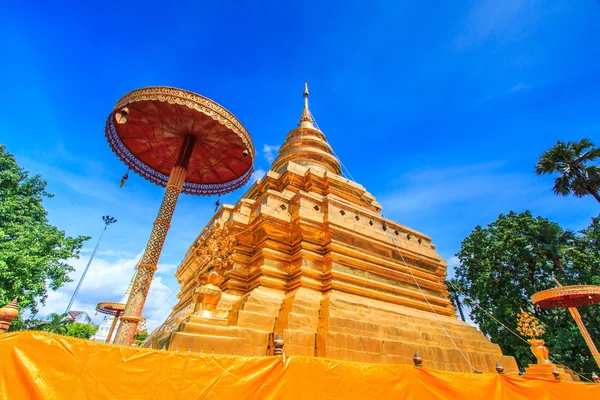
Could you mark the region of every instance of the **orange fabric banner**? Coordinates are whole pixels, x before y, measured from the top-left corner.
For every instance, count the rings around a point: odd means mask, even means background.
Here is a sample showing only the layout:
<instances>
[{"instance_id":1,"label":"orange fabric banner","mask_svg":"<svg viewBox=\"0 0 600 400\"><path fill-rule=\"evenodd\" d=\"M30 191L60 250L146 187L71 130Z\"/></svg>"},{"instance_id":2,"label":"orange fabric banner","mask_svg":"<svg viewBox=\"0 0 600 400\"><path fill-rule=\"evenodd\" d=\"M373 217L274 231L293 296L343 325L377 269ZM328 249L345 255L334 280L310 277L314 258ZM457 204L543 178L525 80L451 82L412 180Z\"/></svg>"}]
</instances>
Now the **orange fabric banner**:
<instances>
[{"instance_id":1,"label":"orange fabric banner","mask_svg":"<svg viewBox=\"0 0 600 400\"><path fill-rule=\"evenodd\" d=\"M37 332L19 332L0 336L0 398L4 400L37 399L221 399L355 399L366 400L401 399L568 399L600 399L600 384L573 383L490 374L471 374L442 372L402 365L354 363L328 359L292 356L283 361L281 357L241 357L160 351L142 348L117 346Z\"/></svg>"}]
</instances>

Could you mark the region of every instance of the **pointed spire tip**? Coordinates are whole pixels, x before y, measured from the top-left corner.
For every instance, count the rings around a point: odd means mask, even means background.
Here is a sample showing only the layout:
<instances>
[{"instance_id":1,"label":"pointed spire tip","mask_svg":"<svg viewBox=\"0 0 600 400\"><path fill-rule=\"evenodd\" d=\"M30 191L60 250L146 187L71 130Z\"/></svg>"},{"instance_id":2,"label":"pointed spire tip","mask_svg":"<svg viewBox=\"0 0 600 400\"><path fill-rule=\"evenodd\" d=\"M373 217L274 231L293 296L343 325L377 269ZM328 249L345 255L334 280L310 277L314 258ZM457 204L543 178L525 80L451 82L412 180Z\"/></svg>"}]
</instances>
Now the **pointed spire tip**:
<instances>
[{"instance_id":1,"label":"pointed spire tip","mask_svg":"<svg viewBox=\"0 0 600 400\"><path fill-rule=\"evenodd\" d=\"M315 128L311 114L309 110L308 99L309 95L308 86L309 81L305 81L303 97L304 97L304 108L299 123L299 127Z\"/></svg>"}]
</instances>

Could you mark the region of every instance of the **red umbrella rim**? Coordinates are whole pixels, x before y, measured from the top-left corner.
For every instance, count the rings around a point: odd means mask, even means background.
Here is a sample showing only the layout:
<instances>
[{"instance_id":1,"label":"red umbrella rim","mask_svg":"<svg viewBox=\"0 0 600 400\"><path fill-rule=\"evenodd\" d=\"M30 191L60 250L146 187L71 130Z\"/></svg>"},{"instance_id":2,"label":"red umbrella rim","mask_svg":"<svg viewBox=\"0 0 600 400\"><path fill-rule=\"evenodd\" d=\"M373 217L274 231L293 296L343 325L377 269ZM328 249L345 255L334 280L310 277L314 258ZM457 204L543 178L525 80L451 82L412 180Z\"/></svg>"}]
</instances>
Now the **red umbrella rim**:
<instances>
[{"instance_id":1,"label":"red umbrella rim","mask_svg":"<svg viewBox=\"0 0 600 400\"><path fill-rule=\"evenodd\" d=\"M103 313L101 314L115 315L124 311L126 305L122 303L110 302L102 302L97 305L96 310L98 312Z\"/></svg>"},{"instance_id":2,"label":"red umbrella rim","mask_svg":"<svg viewBox=\"0 0 600 400\"><path fill-rule=\"evenodd\" d=\"M600 303L600 286L588 285L576 285L572 286L562 286L555 288L542 291L534 294L531 298L532 302L538 307L543 308L564 308L585 306Z\"/></svg>"}]
</instances>

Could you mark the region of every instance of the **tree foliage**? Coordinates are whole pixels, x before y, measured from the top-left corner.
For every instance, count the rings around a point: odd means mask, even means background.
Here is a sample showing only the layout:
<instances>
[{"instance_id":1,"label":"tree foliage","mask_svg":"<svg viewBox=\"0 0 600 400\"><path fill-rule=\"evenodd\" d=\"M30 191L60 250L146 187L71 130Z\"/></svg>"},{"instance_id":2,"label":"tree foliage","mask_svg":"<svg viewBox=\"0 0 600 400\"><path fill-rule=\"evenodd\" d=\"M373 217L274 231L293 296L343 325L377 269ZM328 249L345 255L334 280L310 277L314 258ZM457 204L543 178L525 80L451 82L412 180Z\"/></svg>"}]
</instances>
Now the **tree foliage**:
<instances>
[{"instance_id":1,"label":"tree foliage","mask_svg":"<svg viewBox=\"0 0 600 400\"><path fill-rule=\"evenodd\" d=\"M99 327L97 325L77 323L73 323L68 325L65 333L66 336L76 337L85 339L89 339L95 334Z\"/></svg>"},{"instance_id":2,"label":"tree foliage","mask_svg":"<svg viewBox=\"0 0 600 400\"><path fill-rule=\"evenodd\" d=\"M35 319L37 318L24 319L18 318L13 321L9 330L11 332L25 330L34 330L59 334L67 336L89 339L95 334L99 327L100 326L89 324L85 324L74 322L65 314L58 314L54 313L49 315L44 319Z\"/></svg>"},{"instance_id":3,"label":"tree foliage","mask_svg":"<svg viewBox=\"0 0 600 400\"><path fill-rule=\"evenodd\" d=\"M572 194L577 197L581 197L587 195L591 195L600 203L600 195L599 191L600 183L600 167L592 164L596 159L600 158L600 148L596 148L591 140L585 138L577 142L575 141L566 142L558 141L553 147L542 154L539 159L535 168L538 175L557 173L560 175L554 180L554 194L566 196Z\"/></svg>"},{"instance_id":4,"label":"tree foliage","mask_svg":"<svg viewBox=\"0 0 600 400\"><path fill-rule=\"evenodd\" d=\"M544 337L551 356L559 363L580 372L589 372L597 368L586 344L567 310L545 310L534 308L529 297L536 292L556 286L554 276L563 284L598 284L600 273L600 217L594 218L590 226L576 235L562 229L559 225L541 217L533 217L530 212L517 213L511 212L506 215L500 215L498 219L484 228L477 226L463 242L458 257L461 263L456 269L456 280L465 294L481 306L471 308L470 315L484 333L498 343L505 354L515 356L519 365L523 367L536 361L528 344L517 338L492 318L485 311L516 333L520 310L532 310L547 329ZM600 341L600 304L579 309L592 337L596 342Z\"/></svg>"},{"instance_id":5,"label":"tree foliage","mask_svg":"<svg viewBox=\"0 0 600 400\"><path fill-rule=\"evenodd\" d=\"M66 335L70 325L72 325L73 321L67 317L67 314L60 314L52 313L47 316L45 321L42 321L38 327L39 330L58 334Z\"/></svg>"},{"instance_id":6,"label":"tree foliage","mask_svg":"<svg viewBox=\"0 0 600 400\"><path fill-rule=\"evenodd\" d=\"M139 331L135 333L134 338L134 339L137 343L141 343L149 336L148 332L144 330L145 331Z\"/></svg>"},{"instance_id":7,"label":"tree foliage","mask_svg":"<svg viewBox=\"0 0 600 400\"><path fill-rule=\"evenodd\" d=\"M53 197L46 190L46 182L38 175L32 176L18 165L13 155L5 151L5 147L0 144L0 304L5 304L18 296L20 308L28 308L34 315L39 301L44 305L48 287L54 291L71 280L68 275L73 269L65 260L78 257L83 243L88 237L70 237L56 227L48 223L47 214L42 203L44 198Z\"/></svg>"}]
</instances>

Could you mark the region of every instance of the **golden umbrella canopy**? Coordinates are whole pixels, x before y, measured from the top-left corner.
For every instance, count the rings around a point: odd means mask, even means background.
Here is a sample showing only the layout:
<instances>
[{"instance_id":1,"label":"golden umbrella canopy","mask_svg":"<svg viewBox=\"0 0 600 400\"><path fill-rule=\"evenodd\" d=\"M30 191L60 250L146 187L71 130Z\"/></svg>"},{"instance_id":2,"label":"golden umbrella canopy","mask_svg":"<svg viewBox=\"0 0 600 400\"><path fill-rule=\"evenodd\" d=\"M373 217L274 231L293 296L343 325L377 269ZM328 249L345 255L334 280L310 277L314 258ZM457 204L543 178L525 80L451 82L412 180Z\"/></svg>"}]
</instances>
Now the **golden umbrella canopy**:
<instances>
[{"instance_id":1,"label":"golden umbrella canopy","mask_svg":"<svg viewBox=\"0 0 600 400\"><path fill-rule=\"evenodd\" d=\"M557 287L539 292L530 297L534 305L541 308L567 308L578 326L598 366L600 366L600 354L597 349L583 322L577 307L583 306L587 306L600 303L600 286L584 285L562 286L556 279Z\"/></svg>"},{"instance_id":2,"label":"golden umbrella canopy","mask_svg":"<svg viewBox=\"0 0 600 400\"><path fill-rule=\"evenodd\" d=\"M600 287L591 285L576 285L572 286L561 286L536 293L530 297L532 301L538 308L565 308L586 306L594 304L600 303Z\"/></svg>"}]
</instances>

